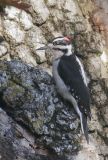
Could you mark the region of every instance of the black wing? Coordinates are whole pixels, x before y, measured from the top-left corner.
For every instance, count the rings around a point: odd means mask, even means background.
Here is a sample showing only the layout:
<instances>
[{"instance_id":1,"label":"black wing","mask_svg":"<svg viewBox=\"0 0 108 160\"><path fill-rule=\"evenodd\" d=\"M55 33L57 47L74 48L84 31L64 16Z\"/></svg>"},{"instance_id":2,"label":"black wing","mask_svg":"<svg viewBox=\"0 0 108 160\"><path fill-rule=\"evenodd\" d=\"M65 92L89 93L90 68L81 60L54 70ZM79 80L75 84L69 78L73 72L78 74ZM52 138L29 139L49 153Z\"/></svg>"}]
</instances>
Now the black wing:
<instances>
[{"instance_id":1,"label":"black wing","mask_svg":"<svg viewBox=\"0 0 108 160\"><path fill-rule=\"evenodd\" d=\"M77 100L79 107L81 111L81 112L86 113L90 118L90 96L88 88L84 83L83 78L81 72L79 63L76 61L76 57L75 55L67 56L63 55L61 59L58 66L58 72L60 76L68 88L73 97Z\"/></svg>"}]
</instances>

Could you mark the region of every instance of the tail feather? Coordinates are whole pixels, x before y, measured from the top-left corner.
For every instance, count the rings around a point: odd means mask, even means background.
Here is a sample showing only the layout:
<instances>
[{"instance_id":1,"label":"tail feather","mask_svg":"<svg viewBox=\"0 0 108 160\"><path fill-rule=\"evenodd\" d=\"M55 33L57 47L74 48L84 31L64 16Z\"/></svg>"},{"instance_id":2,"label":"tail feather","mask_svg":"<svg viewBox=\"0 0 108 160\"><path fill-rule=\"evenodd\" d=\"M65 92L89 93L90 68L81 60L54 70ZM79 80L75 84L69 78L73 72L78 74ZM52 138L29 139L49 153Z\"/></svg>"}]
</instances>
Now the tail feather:
<instances>
[{"instance_id":1,"label":"tail feather","mask_svg":"<svg viewBox=\"0 0 108 160\"><path fill-rule=\"evenodd\" d=\"M87 119L87 115L86 115L83 113L82 113L80 118L81 120L81 126L83 134L84 134L88 144L89 144L89 140L88 131Z\"/></svg>"}]
</instances>

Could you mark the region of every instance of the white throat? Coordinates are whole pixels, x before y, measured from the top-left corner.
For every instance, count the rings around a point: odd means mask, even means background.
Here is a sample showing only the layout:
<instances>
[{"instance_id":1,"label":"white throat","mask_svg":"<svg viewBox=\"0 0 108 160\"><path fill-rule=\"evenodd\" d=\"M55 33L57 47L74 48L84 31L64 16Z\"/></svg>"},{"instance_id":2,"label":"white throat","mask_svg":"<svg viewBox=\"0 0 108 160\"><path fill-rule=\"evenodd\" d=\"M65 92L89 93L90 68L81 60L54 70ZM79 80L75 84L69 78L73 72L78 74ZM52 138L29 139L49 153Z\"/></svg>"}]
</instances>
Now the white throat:
<instances>
[{"instance_id":1,"label":"white throat","mask_svg":"<svg viewBox=\"0 0 108 160\"><path fill-rule=\"evenodd\" d=\"M72 45L68 45L67 48L68 51L66 51L68 52L64 55L69 56L73 54L72 48Z\"/></svg>"}]
</instances>

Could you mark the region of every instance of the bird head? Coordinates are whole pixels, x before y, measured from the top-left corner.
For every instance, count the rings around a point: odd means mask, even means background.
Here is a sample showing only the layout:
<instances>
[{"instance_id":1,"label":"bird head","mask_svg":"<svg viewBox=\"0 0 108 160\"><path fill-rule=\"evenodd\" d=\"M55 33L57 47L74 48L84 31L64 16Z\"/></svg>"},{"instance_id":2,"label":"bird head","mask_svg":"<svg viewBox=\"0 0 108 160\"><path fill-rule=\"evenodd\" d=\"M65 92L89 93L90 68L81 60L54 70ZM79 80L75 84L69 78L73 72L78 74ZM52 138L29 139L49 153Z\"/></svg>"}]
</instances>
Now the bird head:
<instances>
[{"instance_id":1,"label":"bird head","mask_svg":"<svg viewBox=\"0 0 108 160\"><path fill-rule=\"evenodd\" d=\"M68 36L63 36L65 37L57 37L55 38L50 42L46 45L42 47L37 49L38 50L45 50L49 48L49 49L63 52L64 54L69 55L73 52L71 52L72 47L71 43L72 41L72 37Z\"/></svg>"}]
</instances>

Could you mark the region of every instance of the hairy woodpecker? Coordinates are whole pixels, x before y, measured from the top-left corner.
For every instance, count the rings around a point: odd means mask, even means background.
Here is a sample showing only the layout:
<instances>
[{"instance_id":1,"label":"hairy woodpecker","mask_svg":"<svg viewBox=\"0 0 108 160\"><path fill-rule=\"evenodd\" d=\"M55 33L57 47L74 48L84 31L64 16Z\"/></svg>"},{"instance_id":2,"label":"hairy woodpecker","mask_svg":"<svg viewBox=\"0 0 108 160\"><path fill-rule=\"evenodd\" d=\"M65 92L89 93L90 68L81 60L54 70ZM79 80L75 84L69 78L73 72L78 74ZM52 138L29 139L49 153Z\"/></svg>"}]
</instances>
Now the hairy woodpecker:
<instances>
[{"instance_id":1,"label":"hairy woodpecker","mask_svg":"<svg viewBox=\"0 0 108 160\"><path fill-rule=\"evenodd\" d=\"M58 91L61 96L72 104L75 110L79 116L81 123L81 127L82 131L85 136L88 143L89 143L88 131L87 120L87 116L90 120L91 119L90 104L90 97L89 90L87 84L86 78L83 66L80 60L79 59L72 50L72 43L71 45L72 39L69 37L56 37L58 38L54 38L52 42L47 44L47 45L38 49L39 50L44 50L48 48L52 50L53 55L55 55L53 61L53 74L57 88Z\"/></svg>"}]
</instances>

